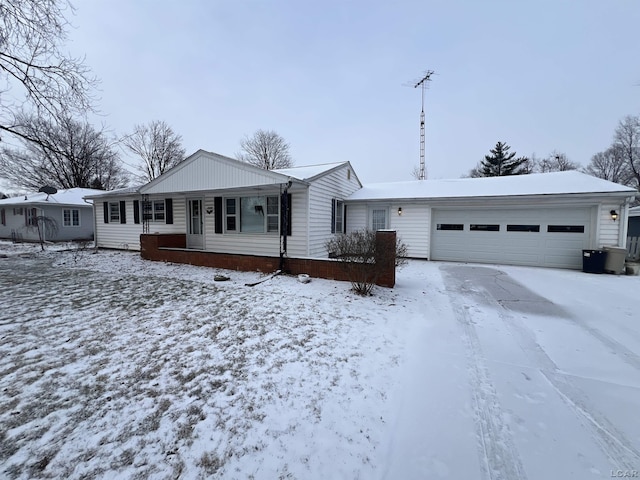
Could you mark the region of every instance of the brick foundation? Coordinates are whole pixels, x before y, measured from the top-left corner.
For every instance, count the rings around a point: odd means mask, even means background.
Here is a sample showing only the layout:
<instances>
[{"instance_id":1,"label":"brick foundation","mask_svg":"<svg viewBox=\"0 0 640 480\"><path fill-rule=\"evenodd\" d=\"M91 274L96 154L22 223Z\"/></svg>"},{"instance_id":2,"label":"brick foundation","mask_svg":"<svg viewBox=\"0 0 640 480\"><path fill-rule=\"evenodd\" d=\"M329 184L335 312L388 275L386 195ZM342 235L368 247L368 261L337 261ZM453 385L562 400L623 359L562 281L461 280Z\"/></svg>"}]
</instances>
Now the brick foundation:
<instances>
[{"instance_id":1,"label":"brick foundation","mask_svg":"<svg viewBox=\"0 0 640 480\"><path fill-rule=\"evenodd\" d=\"M142 234L140 238L141 250L141 257L148 260L169 262L211 267L239 271L259 271L265 273L274 272L280 268L280 257L274 257L231 254L186 250L186 234ZM284 258L284 271L289 274L296 275L304 273L311 277L342 281L348 281L347 275L339 261L331 259ZM383 259L386 268L376 282L379 286L391 288L395 285L395 257ZM396 233L392 231L381 231L376 234L376 241L395 246Z\"/></svg>"}]
</instances>

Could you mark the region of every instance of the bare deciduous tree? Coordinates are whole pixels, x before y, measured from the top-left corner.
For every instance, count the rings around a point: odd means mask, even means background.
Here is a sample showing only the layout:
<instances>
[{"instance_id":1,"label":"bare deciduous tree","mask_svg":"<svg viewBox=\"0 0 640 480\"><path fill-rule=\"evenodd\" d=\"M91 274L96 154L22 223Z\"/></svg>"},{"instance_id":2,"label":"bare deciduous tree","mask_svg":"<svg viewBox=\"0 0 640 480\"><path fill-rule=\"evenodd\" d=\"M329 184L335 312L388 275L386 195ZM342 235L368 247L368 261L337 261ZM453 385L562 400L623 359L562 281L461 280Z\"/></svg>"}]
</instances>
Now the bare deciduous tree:
<instances>
[{"instance_id":1,"label":"bare deciduous tree","mask_svg":"<svg viewBox=\"0 0 640 480\"><path fill-rule=\"evenodd\" d=\"M136 125L133 133L123 139L123 144L132 152L139 156L142 161L136 167L141 173L142 180L148 182L161 175L166 171L184 160L185 156L185 150L181 145L182 137L174 132L170 126L164 121L155 120L146 125Z\"/></svg>"},{"instance_id":2,"label":"bare deciduous tree","mask_svg":"<svg viewBox=\"0 0 640 480\"><path fill-rule=\"evenodd\" d=\"M2 83L0 106L0 130L28 141L37 142L37 139L29 137L29 132L19 128L19 113L27 106L41 117L58 117L64 114L84 113L91 110L91 90L96 84L95 78L91 77L83 59L71 58L61 50L67 35L68 21L64 14L73 13L73 6L66 0L27 0L15 1L1 0L0 5L0 79Z\"/></svg>"},{"instance_id":3,"label":"bare deciduous tree","mask_svg":"<svg viewBox=\"0 0 640 480\"><path fill-rule=\"evenodd\" d=\"M592 156L591 160L584 170L584 172L593 176L624 185L629 185L631 178L629 170L624 160L621 148L617 145L613 145L603 152L599 152Z\"/></svg>"},{"instance_id":4,"label":"bare deciduous tree","mask_svg":"<svg viewBox=\"0 0 640 480\"><path fill-rule=\"evenodd\" d=\"M535 171L541 173L576 170L580 168L579 164L568 159L566 154L554 151L546 157L538 161Z\"/></svg>"},{"instance_id":5,"label":"bare deciduous tree","mask_svg":"<svg viewBox=\"0 0 640 480\"><path fill-rule=\"evenodd\" d=\"M250 137L245 137L240 143L242 152L237 155L238 159L258 167L269 170L292 167L294 163L290 155L289 150L290 146L280 135L273 131L258 130Z\"/></svg>"},{"instance_id":6,"label":"bare deciduous tree","mask_svg":"<svg viewBox=\"0 0 640 480\"><path fill-rule=\"evenodd\" d=\"M21 116L20 128L23 150L4 148L0 153L0 167L5 177L16 186L32 189L37 189L44 185L50 185L59 188L71 188L78 187L85 188L112 189L126 186L128 182L126 172L122 169L118 155L104 130L95 130L91 125L66 117L60 118L54 122L35 116Z\"/></svg>"},{"instance_id":7,"label":"bare deciduous tree","mask_svg":"<svg viewBox=\"0 0 640 480\"><path fill-rule=\"evenodd\" d=\"M627 184L639 190L640 190L640 117L636 116L627 116L620 121L614 135L614 145L619 148L620 154L631 178Z\"/></svg>"}]
</instances>

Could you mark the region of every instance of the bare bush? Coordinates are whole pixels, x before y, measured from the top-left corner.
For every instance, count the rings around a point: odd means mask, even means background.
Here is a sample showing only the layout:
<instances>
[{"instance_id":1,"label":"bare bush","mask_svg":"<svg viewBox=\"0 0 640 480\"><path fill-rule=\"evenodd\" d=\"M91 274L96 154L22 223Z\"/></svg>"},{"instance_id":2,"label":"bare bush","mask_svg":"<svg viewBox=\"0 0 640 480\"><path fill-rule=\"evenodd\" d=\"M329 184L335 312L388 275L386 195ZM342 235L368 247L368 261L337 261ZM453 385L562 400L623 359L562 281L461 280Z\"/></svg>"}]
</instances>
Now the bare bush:
<instances>
[{"instance_id":1,"label":"bare bush","mask_svg":"<svg viewBox=\"0 0 640 480\"><path fill-rule=\"evenodd\" d=\"M345 234L339 234L328 240L325 245L331 256L335 258L340 262L355 292L361 295L370 295L373 288L384 271L387 265L392 264L397 267L405 263L407 255L407 246L400 239L396 239L395 248L391 247L386 248L376 241L376 232L364 229Z\"/></svg>"}]
</instances>

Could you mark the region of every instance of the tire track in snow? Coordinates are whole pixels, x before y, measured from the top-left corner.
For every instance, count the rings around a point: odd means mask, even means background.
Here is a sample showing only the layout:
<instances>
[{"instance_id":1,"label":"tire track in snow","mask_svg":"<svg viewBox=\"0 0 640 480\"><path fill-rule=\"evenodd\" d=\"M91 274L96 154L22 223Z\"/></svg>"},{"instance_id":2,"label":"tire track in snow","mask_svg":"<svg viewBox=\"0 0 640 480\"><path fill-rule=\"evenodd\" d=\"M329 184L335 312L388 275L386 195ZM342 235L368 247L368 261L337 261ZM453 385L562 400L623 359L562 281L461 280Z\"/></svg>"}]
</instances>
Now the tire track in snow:
<instances>
[{"instance_id":1,"label":"tire track in snow","mask_svg":"<svg viewBox=\"0 0 640 480\"><path fill-rule=\"evenodd\" d=\"M467 349L471 378L471 386L475 419L478 441L478 448L483 467L483 477L493 480L526 480L526 476L521 459L513 441L511 432L507 424L503 420L503 411L499 401L488 370L477 333L469 314L467 306L452 305L457 319L463 330ZM450 278L444 278L447 283L453 283ZM461 290L455 286L454 290Z\"/></svg>"},{"instance_id":2,"label":"tire track in snow","mask_svg":"<svg viewBox=\"0 0 640 480\"><path fill-rule=\"evenodd\" d=\"M474 295L481 298L483 302L495 306L500 319L524 352L532 359L533 364L537 366L538 370L565 403L581 421L590 432L593 439L616 469L635 471L640 463L640 451L610 422L606 416L587 404L588 396L572 383L568 375L560 372L556 364L536 341L535 334L527 327L519 316L513 314L511 309L484 288L477 289L468 289L469 281L457 290L466 295ZM640 371L640 358L617 342L598 331L572 318L568 317L571 322L585 330L613 351L622 351L624 354L621 359ZM511 280L511 284L516 284L521 288L526 288L518 284L515 280ZM496 271L507 276L504 272Z\"/></svg>"},{"instance_id":3,"label":"tire track in snow","mask_svg":"<svg viewBox=\"0 0 640 480\"><path fill-rule=\"evenodd\" d=\"M579 388L572 383L569 375L560 372L557 366L535 339L535 335L522 321L517 315L510 314L506 308L500 305L499 317L523 350L532 358L533 363L538 366L538 370L565 403L590 431L591 436L616 469L621 469L631 471L636 470L640 462L640 451L608 420L606 416L587 404L589 398ZM491 300L489 293L484 291L483 295L487 301Z\"/></svg>"}]
</instances>

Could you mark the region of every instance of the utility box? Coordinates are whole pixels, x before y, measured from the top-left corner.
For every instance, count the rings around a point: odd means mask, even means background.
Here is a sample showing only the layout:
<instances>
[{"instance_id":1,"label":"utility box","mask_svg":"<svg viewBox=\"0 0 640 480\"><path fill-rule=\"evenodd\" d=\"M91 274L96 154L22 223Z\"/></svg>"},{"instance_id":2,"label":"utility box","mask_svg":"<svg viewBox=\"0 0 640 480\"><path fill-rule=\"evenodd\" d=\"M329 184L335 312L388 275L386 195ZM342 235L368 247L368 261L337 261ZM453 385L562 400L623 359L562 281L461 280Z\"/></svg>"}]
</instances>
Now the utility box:
<instances>
[{"instance_id":1,"label":"utility box","mask_svg":"<svg viewBox=\"0 0 640 480\"><path fill-rule=\"evenodd\" d=\"M604 271L608 273L616 274L617 275L625 273L625 261L627 253L626 249L615 247L606 247L605 245L604 249L606 252L606 259L604 267Z\"/></svg>"},{"instance_id":2,"label":"utility box","mask_svg":"<svg viewBox=\"0 0 640 480\"><path fill-rule=\"evenodd\" d=\"M583 250L583 272L588 273L602 274L604 271L605 261L607 256L607 252L603 250Z\"/></svg>"}]
</instances>

